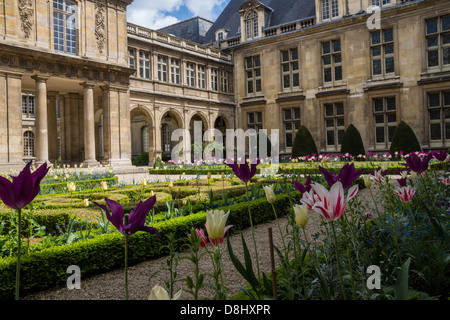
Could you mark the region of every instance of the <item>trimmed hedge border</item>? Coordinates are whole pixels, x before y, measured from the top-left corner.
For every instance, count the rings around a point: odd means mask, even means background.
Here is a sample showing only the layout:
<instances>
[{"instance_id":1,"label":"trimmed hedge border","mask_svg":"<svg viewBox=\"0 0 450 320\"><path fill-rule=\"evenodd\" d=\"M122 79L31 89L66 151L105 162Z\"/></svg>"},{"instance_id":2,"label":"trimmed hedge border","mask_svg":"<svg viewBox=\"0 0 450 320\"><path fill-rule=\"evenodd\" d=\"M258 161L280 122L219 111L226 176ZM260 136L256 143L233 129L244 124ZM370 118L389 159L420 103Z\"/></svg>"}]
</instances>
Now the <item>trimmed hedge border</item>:
<instances>
[{"instance_id":1,"label":"trimmed hedge border","mask_svg":"<svg viewBox=\"0 0 450 320\"><path fill-rule=\"evenodd\" d=\"M118 180L118 176L115 176L111 178L98 179L94 180L84 180L70 181L76 183L78 190L83 189L92 189L93 186L98 187L100 186L100 182L105 181L108 185L110 187L116 184ZM69 192L66 191L68 182L58 182L60 183L45 184L41 184L41 190L39 195L54 195L48 192L52 190L57 194L64 194ZM88 188L82 188L86 186L87 184Z\"/></svg>"},{"instance_id":2,"label":"trimmed hedge border","mask_svg":"<svg viewBox=\"0 0 450 320\"><path fill-rule=\"evenodd\" d=\"M109 234L100 236L91 239L79 241L73 244L43 250L38 252L23 256L21 260L21 294L25 295L34 292L65 284L68 277L66 271L69 266L74 265L80 267L82 276L86 277L124 267L124 238L119 232ZM152 225L159 230L161 238L142 232L137 233L128 239L128 253L129 265L132 265L167 253L158 249L168 244L167 234L174 233L176 239L186 238L191 228L203 228L206 220L206 210L194 214L166 221L159 222ZM16 257L7 257L0 259L0 300L13 299L15 286ZM229 232L236 233L250 226L248 215L247 201L227 207L218 208L226 211L231 210L227 223L234 226ZM250 202L254 225L274 220L273 210L265 198L261 198ZM277 196L275 206L278 216L289 214L290 200L289 195L282 194ZM186 242L179 241L177 250ZM300 192L294 191L291 195L295 197Z\"/></svg>"}]
</instances>

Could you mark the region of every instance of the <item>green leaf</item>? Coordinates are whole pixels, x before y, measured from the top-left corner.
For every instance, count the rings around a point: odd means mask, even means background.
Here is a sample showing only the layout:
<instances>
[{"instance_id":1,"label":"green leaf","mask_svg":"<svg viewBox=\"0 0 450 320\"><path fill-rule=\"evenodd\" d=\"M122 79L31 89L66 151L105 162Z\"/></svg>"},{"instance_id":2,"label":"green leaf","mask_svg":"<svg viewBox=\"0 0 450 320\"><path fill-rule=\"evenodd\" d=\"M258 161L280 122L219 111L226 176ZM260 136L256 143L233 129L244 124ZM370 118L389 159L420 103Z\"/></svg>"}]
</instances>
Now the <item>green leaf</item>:
<instances>
[{"instance_id":1,"label":"green leaf","mask_svg":"<svg viewBox=\"0 0 450 320\"><path fill-rule=\"evenodd\" d=\"M395 289L395 300L407 300L408 296L408 278L409 268L411 260L411 258L408 258L408 259L402 266L398 276L397 279L394 289Z\"/></svg>"}]
</instances>

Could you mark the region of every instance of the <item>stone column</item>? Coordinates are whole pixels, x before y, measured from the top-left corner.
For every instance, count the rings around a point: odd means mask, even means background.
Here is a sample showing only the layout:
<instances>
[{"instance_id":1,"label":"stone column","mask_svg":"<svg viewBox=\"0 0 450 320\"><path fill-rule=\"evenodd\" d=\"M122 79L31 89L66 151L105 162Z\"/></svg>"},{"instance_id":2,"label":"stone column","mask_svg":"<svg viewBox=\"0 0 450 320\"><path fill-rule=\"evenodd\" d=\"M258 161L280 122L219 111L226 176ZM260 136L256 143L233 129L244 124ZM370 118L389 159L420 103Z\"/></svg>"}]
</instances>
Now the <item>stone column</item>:
<instances>
[{"instance_id":1,"label":"stone column","mask_svg":"<svg viewBox=\"0 0 450 320\"><path fill-rule=\"evenodd\" d=\"M53 163L57 160L57 128L56 105L56 99L58 92L48 92L47 96L49 101L48 106L47 114L48 124L48 151L49 161Z\"/></svg>"},{"instance_id":2,"label":"stone column","mask_svg":"<svg viewBox=\"0 0 450 320\"><path fill-rule=\"evenodd\" d=\"M94 107L94 93L93 89L96 83L89 82L85 82L80 84L84 87L84 151L84 165L94 166L98 164L96 160L95 145L95 130Z\"/></svg>"},{"instance_id":3,"label":"stone column","mask_svg":"<svg viewBox=\"0 0 450 320\"><path fill-rule=\"evenodd\" d=\"M47 94L47 86L46 82L50 78L47 76L36 75L31 77L36 81L35 104L36 128L35 148L36 162L37 166L49 161L48 134L48 127Z\"/></svg>"},{"instance_id":4,"label":"stone column","mask_svg":"<svg viewBox=\"0 0 450 320\"><path fill-rule=\"evenodd\" d=\"M162 141L161 128L162 130L161 117L162 115L159 107L154 106L154 118L155 122L154 129L154 146L155 150L154 154L155 158L155 162L159 157L159 160L162 160Z\"/></svg>"},{"instance_id":5,"label":"stone column","mask_svg":"<svg viewBox=\"0 0 450 320\"><path fill-rule=\"evenodd\" d=\"M65 144L66 138L65 126L66 122L65 111L65 102L63 94L58 96L59 104L59 108L60 122L59 120L60 128L60 146L61 150L60 151L61 161L65 161L66 153L66 148Z\"/></svg>"}]
</instances>

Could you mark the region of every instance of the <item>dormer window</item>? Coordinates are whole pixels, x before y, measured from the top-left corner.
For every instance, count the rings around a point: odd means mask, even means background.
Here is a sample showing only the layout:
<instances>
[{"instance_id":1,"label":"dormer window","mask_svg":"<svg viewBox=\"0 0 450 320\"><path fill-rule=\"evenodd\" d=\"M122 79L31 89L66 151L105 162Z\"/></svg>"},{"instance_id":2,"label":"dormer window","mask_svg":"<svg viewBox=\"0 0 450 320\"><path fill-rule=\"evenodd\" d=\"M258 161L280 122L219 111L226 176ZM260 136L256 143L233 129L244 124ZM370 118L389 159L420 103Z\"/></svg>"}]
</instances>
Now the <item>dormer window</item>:
<instances>
[{"instance_id":1,"label":"dormer window","mask_svg":"<svg viewBox=\"0 0 450 320\"><path fill-rule=\"evenodd\" d=\"M322 20L328 20L339 16L338 0L322 0Z\"/></svg>"},{"instance_id":2,"label":"dormer window","mask_svg":"<svg viewBox=\"0 0 450 320\"><path fill-rule=\"evenodd\" d=\"M248 40L256 38L260 35L259 34L258 13L254 10L253 10L247 14L245 18L246 31L247 39Z\"/></svg>"}]
</instances>

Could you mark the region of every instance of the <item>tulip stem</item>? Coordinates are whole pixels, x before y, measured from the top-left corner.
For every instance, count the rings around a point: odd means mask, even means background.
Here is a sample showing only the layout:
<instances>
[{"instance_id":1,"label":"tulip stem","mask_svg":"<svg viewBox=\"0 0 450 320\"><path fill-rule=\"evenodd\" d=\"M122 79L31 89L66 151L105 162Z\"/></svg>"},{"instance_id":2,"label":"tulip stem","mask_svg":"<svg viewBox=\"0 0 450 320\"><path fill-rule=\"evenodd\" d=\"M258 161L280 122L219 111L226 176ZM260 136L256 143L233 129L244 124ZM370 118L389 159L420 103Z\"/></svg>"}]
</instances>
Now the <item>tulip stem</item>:
<instances>
[{"instance_id":1,"label":"tulip stem","mask_svg":"<svg viewBox=\"0 0 450 320\"><path fill-rule=\"evenodd\" d=\"M128 275L127 271L128 265L128 249L127 251L128 243L128 236L125 235L125 266L124 270L125 282L125 290L126 300L129 300L128 289Z\"/></svg>"},{"instance_id":2,"label":"tulip stem","mask_svg":"<svg viewBox=\"0 0 450 320\"><path fill-rule=\"evenodd\" d=\"M336 234L334 223L334 221L331 221L330 220L333 233L334 242L335 242L336 261L340 278L341 289L343 294L344 300L346 300L346 296L345 289L344 285L342 272L341 267L339 256L338 244Z\"/></svg>"},{"instance_id":3,"label":"tulip stem","mask_svg":"<svg viewBox=\"0 0 450 320\"><path fill-rule=\"evenodd\" d=\"M255 237L253 224L250 206L248 190L248 182L245 182L246 192L247 203L248 207L250 224L251 228L252 236L254 244L255 253L257 268L258 278L260 278L260 274L259 261L257 248L256 241Z\"/></svg>"},{"instance_id":4,"label":"tulip stem","mask_svg":"<svg viewBox=\"0 0 450 320\"><path fill-rule=\"evenodd\" d=\"M16 284L15 299L19 301L20 283L20 270L21 250L21 209L17 209L18 216L18 220L17 218L18 223L17 227L18 241L17 263L16 270Z\"/></svg>"},{"instance_id":5,"label":"tulip stem","mask_svg":"<svg viewBox=\"0 0 450 320\"><path fill-rule=\"evenodd\" d=\"M284 249L286 252L286 257L288 253L287 251L287 248L285 242L284 235L281 228L280 224L278 220L276 211L274 206L273 203L271 204L274 212L275 218L277 223L281 238L283 243Z\"/></svg>"}]
</instances>

